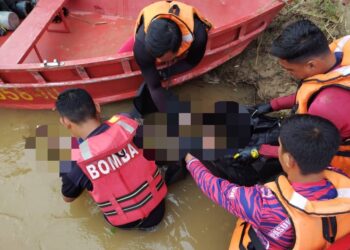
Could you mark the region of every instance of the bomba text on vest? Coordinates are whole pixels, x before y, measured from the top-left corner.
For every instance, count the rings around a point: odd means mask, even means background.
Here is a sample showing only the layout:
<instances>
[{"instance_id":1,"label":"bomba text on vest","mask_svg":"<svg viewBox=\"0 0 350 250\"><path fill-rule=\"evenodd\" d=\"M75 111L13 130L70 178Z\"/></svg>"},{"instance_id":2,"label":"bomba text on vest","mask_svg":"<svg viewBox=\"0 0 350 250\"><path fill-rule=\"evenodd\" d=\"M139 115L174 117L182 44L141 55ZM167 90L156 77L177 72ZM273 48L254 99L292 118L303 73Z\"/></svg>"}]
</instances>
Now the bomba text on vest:
<instances>
[{"instance_id":1,"label":"bomba text on vest","mask_svg":"<svg viewBox=\"0 0 350 250\"><path fill-rule=\"evenodd\" d=\"M86 165L86 169L90 176L93 180L98 178L102 175L108 175L110 172L115 171L130 160L130 159L134 158L136 154L140 154L139 153L131 144L128 144L126 148L117 153L112 154L87 166ZM118 154L123 154L123 156L119 156Z\"/></svg>"}]
</instances>

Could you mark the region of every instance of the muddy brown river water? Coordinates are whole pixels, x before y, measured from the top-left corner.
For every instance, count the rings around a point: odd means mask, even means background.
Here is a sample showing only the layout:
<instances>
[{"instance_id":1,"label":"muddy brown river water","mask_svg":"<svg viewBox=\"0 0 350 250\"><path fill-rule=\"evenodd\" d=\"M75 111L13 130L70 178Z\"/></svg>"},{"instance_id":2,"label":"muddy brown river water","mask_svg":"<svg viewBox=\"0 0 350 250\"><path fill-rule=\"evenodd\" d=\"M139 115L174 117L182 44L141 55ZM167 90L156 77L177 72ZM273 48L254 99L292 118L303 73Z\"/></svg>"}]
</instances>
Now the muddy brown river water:
<instances>
[{"instance_id":1,"label":"muddy brown river water","mask_svg":"<svg viewBox=\"0 0 350 250\"><path fill-rule=\"evenodd\" d=\"M60 188L61 182L59 177L57 164L53 162L44 162L36 161L34 153L24 149L25 137L34 136L36 125L41 124L47 124L51 126L58 126L58 115L52 111L9 110L0 109L1 122L0 127L0 195L1 199L0 208L0 249L8 250L41 249L55 250L72 249L94 250L105 249L131 250L136 249L151 249L158 250L167 249L206 250L227 249L230 241L235 222L235 218L223 209L213 203L201 193L190 177L171 186L166 199L167 210L164 219L154 232L144 232L136 230L127 231L113 228L107 224L87 193L83 195L71 204L64 203L61 197ZM239 86L235 92L233 86L215 85L209 85L197 80L176 88L175 91L181 95L189 95L193 98L203 101L203 106L208 110L217 100L234 100L243 103L252 103L254 98L254 90L247 86ZM107 117L115 113L130 110L131 101L129 101L102 106L103 114Z\"/></svg>"}]
</instances>

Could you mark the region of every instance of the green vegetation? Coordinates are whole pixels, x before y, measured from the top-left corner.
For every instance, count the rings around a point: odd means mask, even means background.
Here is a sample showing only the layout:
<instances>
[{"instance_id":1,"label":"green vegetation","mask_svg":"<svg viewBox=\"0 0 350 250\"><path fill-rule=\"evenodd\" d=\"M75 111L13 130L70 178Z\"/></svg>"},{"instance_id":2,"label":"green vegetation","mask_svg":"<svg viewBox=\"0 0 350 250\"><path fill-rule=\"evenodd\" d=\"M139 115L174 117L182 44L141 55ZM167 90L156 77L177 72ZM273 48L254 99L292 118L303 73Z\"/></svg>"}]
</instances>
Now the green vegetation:
<instances>
[{"instance_id":1,"label":"green vegetation","mask_svg":"<svg viewBox=\"0 0 350 250\"><path fill-rule=\"evenodd\" d=\"M273 39L276 38L286 24L305 18L309 19L319 26L324 32L330 42L345 35L350 34L350 3L345 7L341 5L341 0L295 0L288 3L285 7L270 25L243 53L221 66L205 75L202 80L211 84L229 84L233 85L233 90L238 92L248 84L256 87L256 94L257 102L270 100L275 97L289 94L295 92L297 85L295 81L278 66L276 59L270 56L268 52Z\"/></svg>"},{"instance_id":2,"label":"green vegetation","mask_svg":"<svg viewBox=\"0 0 350 250\"><path fill-rule=\"evenodd\" d=\"M333 40L341 35L345 33L346 28L345 19L347 13L346 8L340 5L340 0L295 0L290 4L283 10L282 10L278 19L280 21L293 20L303 18L307 18L311 20L319 26L327 35L329 40Z\"/></svg>"}]
</instances>

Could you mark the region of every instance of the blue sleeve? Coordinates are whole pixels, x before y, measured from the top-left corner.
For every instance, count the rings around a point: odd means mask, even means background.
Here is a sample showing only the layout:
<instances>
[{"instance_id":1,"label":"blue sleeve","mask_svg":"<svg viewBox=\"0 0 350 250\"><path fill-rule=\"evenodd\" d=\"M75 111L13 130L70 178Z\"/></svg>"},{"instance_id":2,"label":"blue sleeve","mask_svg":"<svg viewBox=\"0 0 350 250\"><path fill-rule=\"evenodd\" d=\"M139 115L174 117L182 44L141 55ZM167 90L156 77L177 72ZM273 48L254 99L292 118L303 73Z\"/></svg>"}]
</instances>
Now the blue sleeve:
<instances>
[{"instance_id":1,"label":"blue sleeve","mask_svg":"<svg viewBox=\"0 0 350 250\"><path fill-rule=\"evenodd\" d=\"M199 160L195 159L188 162L187 167L197 184L203 192L207 196L216 203L224 208L229 212L255 226L260 224L264 200L263 199L263 194L265 187L257 185L252 187L239 186L228 181L214 176L210 172Z\"/></svg>"},{"instance_id":2,"label":"blue sleeve","mask_svg":"<svg viewBox=\"0 0 350 250\"><path fill-rule=\"evenodd\" d=\"M73 163L71 168L70 171L61 175L62 185L61 190L62 194L66 197L72 198L76 198L82 193L84 189L91 191L93 188L91 181L86 176L75 162L71 162Z\"/></svg>"}]
</instances>

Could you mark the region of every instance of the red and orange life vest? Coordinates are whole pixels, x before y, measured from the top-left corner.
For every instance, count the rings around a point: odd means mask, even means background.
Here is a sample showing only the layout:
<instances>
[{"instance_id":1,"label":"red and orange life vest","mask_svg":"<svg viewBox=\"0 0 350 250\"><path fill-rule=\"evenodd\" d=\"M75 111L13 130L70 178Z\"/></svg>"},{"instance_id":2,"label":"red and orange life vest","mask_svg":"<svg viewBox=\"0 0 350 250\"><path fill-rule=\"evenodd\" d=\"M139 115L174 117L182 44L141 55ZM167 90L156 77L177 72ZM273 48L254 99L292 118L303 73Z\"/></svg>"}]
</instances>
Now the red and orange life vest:
<instances>
[{"instance_id":1,"label":"red and orange life vest","mask_svg":"<svg viewBox=\"0 0 350 250\"><path fill-rule=\"evenodd\" d=\"M197 9L189 5L176 1L160 1L151 4L142 9L137 19L136 30L137 30L143 18L144 32L147 34L148 27L153 20L160 18L169 19L177 24L182 34L182 42L178 51L176 55L178 57L182 55L187 52L191 45L194 39L194 16L196 16L203 22L207 25L208 29L212 27L211 23L202 16Z\"/></svg>"},{"instance_id":2,"label":"red and orange life vest","mask_svg":"<svg viewBox=\"0 0 350 250\"><path fill-rule=\"evenodd\" d=\"M321 250L325 249L332 243L337 240L342 238L350 233L350 178L330 170L325 170L325 178L331 182L337 190L338 194L337 198L328 200L314 201L310 201L295 191L287 179L284 175L279 176L276 181L265 184L268 188L270 188L288 214L295 232L295 242L292 249L297 250L307 249L310 250ZM250 225L242 220L238 220L236 226L230 245L230 250L237 250L248 249L249 244L258 245L257 249L261 249L262 245Z\"/></svg>"},{"instance_id":3,"label":"red and orange life vest","mask_svg":"<svg viewBox=\"0 0 350 250\"><path fill-rule=\"evenodd\" d=\"M79 145L80 151L80 157L78 161L78 165L93 184L93 189L90 193L92 197L110 223L115 226L122 225L142 219L146 218L150 213L164 198L167 192L166 186L154 161L149 161L144 158L142 151L135 146L132 141L138 125L136 121L120 115L121 116L113 116L107 123L111 126L105 132L87 139Z\"/></svg>"},{"instance_id":4,"label":"red and orange life vest","mask_svg":"<svg viewBox=\"0 0 350 250\"><path fill-rule=\"evenodd\" d=\"M304 80L301 85L297 92L296 99L297 109L296 113L302 114L307 113L312 101L319 92L325 88L337 86L338 87L350 90L350 35L337 40L330 44L330 48L332 52L338 52L343 53L343 58L341 63L339 67L326 74L320 74L309 78ZM332 166L340 168L348 174L350 175L350 142L344 142L340 148L338 153L333 159L331 164Z\"/></svg>"}]
</instances>

